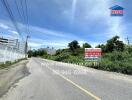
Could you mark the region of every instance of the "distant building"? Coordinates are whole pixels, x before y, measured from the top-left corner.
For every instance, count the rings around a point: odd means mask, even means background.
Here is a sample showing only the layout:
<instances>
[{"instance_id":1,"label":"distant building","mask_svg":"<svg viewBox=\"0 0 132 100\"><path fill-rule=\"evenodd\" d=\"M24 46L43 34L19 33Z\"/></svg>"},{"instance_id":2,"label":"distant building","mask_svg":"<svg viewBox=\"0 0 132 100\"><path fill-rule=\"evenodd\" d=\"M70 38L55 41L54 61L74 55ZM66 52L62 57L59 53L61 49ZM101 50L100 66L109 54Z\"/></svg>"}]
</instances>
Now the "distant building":
<instances>
[{"instance_id":1,"label":"distant building","mask_svg":"<svg viewBox=\"0 0 132 100\"><path fill-rule=\"evenodd\" d=\"M0 43L3 44L8 44L8 39L1 37L0 38Z\"/></svg>"},{"instance_id":2,"label":"distant building","mask_svg":"<svg viewBox=\"0 0 132 100\"><path fill-rule=\"evenodd\" d=\"M48 48L50 47L46 48L41 48L38 50L43 50L47 52L47 54L53 55L56 54L56 50L53 48Z\"/></svg>"},{"instance_id":3,"label":"distant building","mask_svg":"<svg viewBox=\"0 0 132 100\"><path fill-rule=\"evenodd\" d=\"M0 44L5 45L12 48L16 49L23 53L25 53L25 42L19 42L19 40L17 39L11 39L0 37Z\"/></svg>"},{"instance_id":4,"label":"distant building","mask_svg":"<svg viewBox=\"0 0 132 100\"><path fill-rule=\"evenodd\" d=\"M18 39L9 39L1 37L0 38L0 44L4 44L10 47L17 48L18 48Z\"/></svg>"},{"instance_id":5,"label":"distant building","mask_svg":"<svg viewBox=\"0 0 132 100\"><path fill-rule=\"evenodd\" d=\"M123 7L116 5L110 8L111 10L111 16L123 16L124 10L123 12L124 8Z\"/></svg>"}]
</instances>

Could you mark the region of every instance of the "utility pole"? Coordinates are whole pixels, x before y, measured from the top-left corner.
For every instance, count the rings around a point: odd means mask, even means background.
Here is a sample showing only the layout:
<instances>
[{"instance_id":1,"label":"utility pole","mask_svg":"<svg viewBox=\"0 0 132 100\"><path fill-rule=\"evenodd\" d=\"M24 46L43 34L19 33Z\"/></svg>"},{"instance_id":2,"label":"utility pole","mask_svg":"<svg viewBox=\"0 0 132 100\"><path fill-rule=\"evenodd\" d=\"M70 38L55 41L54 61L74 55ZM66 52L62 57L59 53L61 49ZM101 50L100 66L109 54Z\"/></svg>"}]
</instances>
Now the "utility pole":
<instances>
[{"instance_id":1,"label":"utility pole","mask_svg":"<svg viewBox=\"0 0 132 100\"><path fill-rule=\"evenodd\" d=\"M29 34L28 36L27 34L25 45L25 59L27 57L27 53L28 45L28 38L30 38Z\"/></svg>"},{"instance_id":2,"label":"utility pole","mask_svg":"<svg viewBox=\"0 0 132 100\"><path fill-rule=\"evenodd\" d=\"M130 42L130 41L128 37L126 39L129 46Z\"/></svg>"}]
</instances>

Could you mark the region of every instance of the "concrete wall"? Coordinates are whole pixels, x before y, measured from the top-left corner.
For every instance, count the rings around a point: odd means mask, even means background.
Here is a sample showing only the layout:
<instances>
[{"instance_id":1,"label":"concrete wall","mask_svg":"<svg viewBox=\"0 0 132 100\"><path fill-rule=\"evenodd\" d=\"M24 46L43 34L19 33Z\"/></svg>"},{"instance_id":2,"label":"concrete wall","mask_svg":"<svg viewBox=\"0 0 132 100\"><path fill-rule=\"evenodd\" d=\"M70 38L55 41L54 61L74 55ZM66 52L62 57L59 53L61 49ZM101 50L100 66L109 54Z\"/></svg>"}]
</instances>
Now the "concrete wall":
<instances>
[{"instance_id":1,"label":"concrete wall","mask_svg":"<svg viewBox=\"0 0 132 100\"><path fill-rule=\"evenodd\" d=\"M0 63L5 63L7 61L12 61L13 62L14 61L25 57L25 54L24 53L19 51L19 50L15 48L9 47L6 45L0 44Z\"/></svg>"}]
</instances>

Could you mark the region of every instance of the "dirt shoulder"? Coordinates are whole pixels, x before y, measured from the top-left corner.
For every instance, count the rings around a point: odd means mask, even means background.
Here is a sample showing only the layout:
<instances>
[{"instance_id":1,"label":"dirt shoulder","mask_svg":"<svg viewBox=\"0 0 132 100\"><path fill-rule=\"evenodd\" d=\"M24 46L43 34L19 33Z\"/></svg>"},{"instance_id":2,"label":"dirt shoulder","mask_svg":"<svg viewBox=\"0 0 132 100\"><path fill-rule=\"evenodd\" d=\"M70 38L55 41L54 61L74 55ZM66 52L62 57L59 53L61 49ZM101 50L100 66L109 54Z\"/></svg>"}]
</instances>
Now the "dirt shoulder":
<instances>
[{"instance_id":1,"label":"dirt shoulder","mask_svg":"<svg viewBox=\"0 0 132 100\"><path fill-rule=\"evenodd\" d=\"M26 65L28 62L28 60L24 60L20 62L9 67L8 69L4 69L0 70L0 97L7 92L10 87L16 82L22 78L28 75L29 73L27 68Z\"/></svg>"}]
</instances>

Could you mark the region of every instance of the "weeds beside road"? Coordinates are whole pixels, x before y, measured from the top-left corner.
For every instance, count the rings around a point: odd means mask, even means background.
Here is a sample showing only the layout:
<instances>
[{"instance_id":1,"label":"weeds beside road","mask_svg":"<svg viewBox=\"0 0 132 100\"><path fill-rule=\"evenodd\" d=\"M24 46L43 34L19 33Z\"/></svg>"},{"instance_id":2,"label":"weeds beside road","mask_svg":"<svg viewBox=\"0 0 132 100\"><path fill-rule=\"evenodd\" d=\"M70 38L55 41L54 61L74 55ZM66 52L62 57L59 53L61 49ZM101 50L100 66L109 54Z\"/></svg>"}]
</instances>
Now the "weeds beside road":
<instances>
[{"instance_id":1,"label":"weeds beside road","mask_svg":"<svg viewBox=\"0 0 132 100\"><path fill-rule=\"evenodd\" d=\"M7 61L4 63L0 63L0 69L3 69L8 68L12 65L17 63L23 60L27 60L27 58L22 58L24 59L19 59L13 62L9 61Z\"/></svg>"},{"instance_id":2,"label":"weeds beside road","mask_svg":"<svg viewBox=\"0 0 132 100\"><path fill-rule=\"evenodd\" d=\"M52 60L57 61L59 61L63 62L76 64L81 65L87 67L89 67L101 70L116 72L125 74L132 75L132 54L131 54L127 52L119 52L115 51L111 53L107 53L103 54L103 55L101 59L101 61L96 64L92 63L94 62L89 62L85 61L84 56L84 55L75 56L66 54L64 53L59 54L61 55L53 56L49 55L41 57L43 58Z\"/></svg>"}]
</instances>

